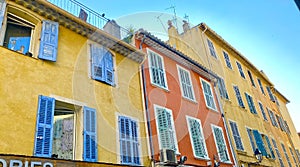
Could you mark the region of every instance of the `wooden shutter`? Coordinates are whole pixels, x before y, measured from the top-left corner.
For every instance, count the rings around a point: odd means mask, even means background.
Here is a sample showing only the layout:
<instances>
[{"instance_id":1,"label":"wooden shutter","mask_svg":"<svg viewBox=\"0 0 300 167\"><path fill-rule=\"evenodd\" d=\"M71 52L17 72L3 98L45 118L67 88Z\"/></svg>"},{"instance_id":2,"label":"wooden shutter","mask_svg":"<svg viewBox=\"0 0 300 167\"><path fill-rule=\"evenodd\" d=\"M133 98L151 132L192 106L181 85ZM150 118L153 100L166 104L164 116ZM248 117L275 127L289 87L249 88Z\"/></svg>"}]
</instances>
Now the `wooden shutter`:
<instances>
[{"instance_id":1,"label":"wooden shutter","mask_svg":"<svg viewBox=\"0 0 300 167\"><path fill-rule=\"evenodd\" d=\"M268 136L265 136L265 138L267 142L270 152L270 154L271 158L275 159L275 155L271 144L269 139Z\"/></svg>"},{"instance_id":2,"label":"wooden shutter","mask_svg":"<svg viewBox=\"0 0 300 167\"><path fill-rule=\"evenodd\" d=\"M55 103L55 99L53 98L48 97L40 95L39 98L38 106L37 121L36 127L35 142L34 155L36 156L47 157L51 157L52 151L52 146L53 126L54 111Z\"/></svg>"},{"instance_id":3,"label":"wooden shutter","mask_svg":"<svg viewBox=\"0 0 300 167\"><path fill-rule=\"evenodd\" d=\"M271 101L275 102L275 99L273 93L271 92L271 88L268 86L266 87Z\"/></svg>"},{"instance_id":4,"label":"wooden shutter","mask_svg":"<svg viewBox=\"0 0 300 167\"><path fill-rule=\"evenodd\" d=\"M215 141L217 145L218 151L219 156L221 161L224 162L224 161L228 161L229 159L227 152L227 150L225 142L221 128L215 127L213 129L216 141Z\"/></svg>"},{"instance_id":5,"label":"wooden shutter","mask_svg":"<svg viewBox=\"0 0 300 167\"><path fill-rule=\"evenodd\" d=\"M195 156L203 158L206 158L207 156L205 145L205 141L202 133L201 126L200 122L195 119L189 118L188 117L188 121L190 129L190 133L193 145L193 149Z\"/></svg>"},{"instance_id":6,"label":"wooden shutter","mask_svg":"<svg viewBox=\"0 0 300 167\"><path fill-rule=\"evenodd\" d=\"M248 137L249 137L251 145L253 152L254 152L256 148L252 134L252 130L247 128Z\"/></svg>"},{"instance_id":7,"label":"wooden shutter","mask_svg":"<svg viewBox=\"0 0 300 167\"><path fill-rule=\"evenodd\" d=\"M91 70L92 78L96 80L102 81L106 80L103 78L105 78L104 73L105 73L104 66L104 51L102 47L97 44L91 44L91 60L92 58L91 65Z\"/></svg>"},{"instance_id":8,"label":"wooden shutter","mask_svg":"<svg viewBox=\"0 0 300 167\"><path fill-rule=\"evenodd\" d=\"M137 123L134 121L128 118L123 116L119 116L118 120L119 124L119 133L120 149L121 163L124 164L132 164L139 165L140 163L139 151L138 144L139 146L138 140Z\"/></svg>"},{"instance_id":9,"label":"wooden shutter","mask_svg":"<svg viewBox=\"0 0 300 167\"><path fill-rule=\"evenodd\" d=\"M236 123L232 122L230 122L230 124L232 131L233 135L236 145L237 149L242 150L244 150L240 135L237 127Z\"/></svg>"},{"instance_id":10,"label":"wooden shutter","mask_svg":"<svg viewBox=\"0 0 300 167\"><path fill-rule=\"evenodd\" d=\"M83 158L85 161L89 161L93 162L97 161L98 156L97 155L97 124L96 119L97 121L96 114L96 110L92 108L84 107L83 110L84 116L84 120L83 143L84 146L83 151Z\"/></svg>"},{"instance_id":11,"label":"wooden shutter","mask_svg":"<svg viewBox=\"0 0 300 167\"><path fill-rule=\"evenodd\" d=\"M108 84L113 85L114 85L114 74L113 59L112 55L109 51L105 50L106 53L105 54L105 80Z\"/></svg>"},{"instance_id":12,"label":"wooden shutter","mask_svg":"<svg viewBox=\"0 0 300 167\"><path fill-rule=\"evenodd\" d=\"M2 25L5 14L6 8L6 2L5 1L7 0L0 0L0 30L2 27Z\"/></svg>"},{"instance_id":13,"label":"wooden shutter","mask_svg":"<svg viewBox=\"0 0 300 167\"><path fill-rule=\"evenodd\" d=\"M253 130L253 134L256 141L256 144L259 150L261 151L262 155L267 156L267 153L263 142L261 134L256 130Z\"/></svg>"},{"instance_id":14,"label":"wooden shutter","mask_svg":"<svg viewBox=\"0 0 300 167\"><path fill-rule=\"evenodd\" d=\"M233 85L234 89L238 102L239 106L244 108L245 107L240 93L238 86L234 86Z\"/></svg>"},{"instance_id":15,"label":"wooden shutter","mask_svg":"<svg viewBox=\"0 0 300 167\"><path fill-rule=\"evenodd\" d=\"M38 57L41 59L52 61L56 61L57 54L58 40L58 36L59 26L58 22L48 21L50 20L44 20L43 23L42 28L40 45L40 49Z\"/></svg>"}]
</instances>

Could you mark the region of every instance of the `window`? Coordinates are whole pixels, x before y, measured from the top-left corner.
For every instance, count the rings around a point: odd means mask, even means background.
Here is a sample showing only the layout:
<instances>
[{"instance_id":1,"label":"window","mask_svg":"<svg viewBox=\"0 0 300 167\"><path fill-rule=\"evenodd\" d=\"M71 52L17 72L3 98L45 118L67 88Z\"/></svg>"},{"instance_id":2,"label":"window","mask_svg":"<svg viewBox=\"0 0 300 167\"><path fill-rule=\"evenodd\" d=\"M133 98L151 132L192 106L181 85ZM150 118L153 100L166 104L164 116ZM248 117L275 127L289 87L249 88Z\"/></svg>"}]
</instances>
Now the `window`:
<instances>
[{"instance_id":1,"label":"window","mask_svg":"<svg viewBox=\"0 0 300 167\"><path fill-rule=\"evenodd\" d=\"M269 146L268 147L268 157L274 159L275 159L275 155L273 149L273 148L269 139L267 135L263 135L263 137L265 145Z\"/></svg>"},{"instance_id":2,"label":"window","mask_svg":"<svg viewBox=\"0 0 300 167\"><path fill-rule=\"evenodd\" d=\"M245 79L245 77L241 64L238 62L236 62L239 72L241 76L241 77Z\"/></svg>"},{"instance_id":3,"label":"window","mask_svg":"<svg viewBox=\"0 0 300 167\"><path fill-rule=\"evenodd\" d=\"M171 149L179 153L177 144L176 133L173 119L172 112L172 111L166 108L160 107L155 105L154 107L155 109L156 121L158 134L159 142L160 149Z\"/></svg>"},{"instance_id":4,"label":"window","mask_svg":"<svg viewBox=\"0 0 300 167\"><path fill-rule=\"evenodd\" d=\"M228 55L224 50L223 53L226 65L228 68L232 69L232 67L230 59Z\"/></svg>"},{"instance_id":5,"label":"window","mask_svg":"<svg viewBox=\"0 0 300 167\"><path fill-rule=\"evenodd\" d=\"M189 71L188 71L183 68L179 66L177 66L179 77L180 78L181 90L183 97L184 97L191 100L195 100L193 89L193 88L190 75Z\"/></svg>"},{"instance_id":6,"label":"window","mask_svg":"<svg viewBox=\"0 0 300 167\"><path fill-rule=\"evenodd\" d=\"M271 122L272 122L272 125L278 127L278 125L274 114L271 110L267 108Z\"/></svg>"},{"instance_id":7,"label":"window","mask_svg":"<svg viewBox=\"0 0 300 167\"><path fill-rule=\"evenodd\" d=\"M275 140L273 139L272 138L272 142L274 146L275 151L277 155L278 159L280 163L280 167L284 167L283 161L282 160L281 155L279 151Z\"/></svg>"},{"instance_id":8,"label":"window","mask_svg":"<svg viewBox=\"0 0 300 167\"><path fill-rule=\"evenodd\" d=\"M0 2L2 12L0 12L0 22L2 26L0 32L2 38L0 40L0 44L5 47L9 49L20 53L25 55L37 57L41 59L52 61L56 61L58 40L58 35L59 23L47 20L43 20L42 25L40 24L41 20L35 18L28 14L13 7L7 7L7 13L5 13L6 2ZM41 33L37 32L41 27ZM35 53L35 50L39 50L39 53Z\"/></svg>"},{"instance_id":9,"label":"window","mask_svg":"<svg viewBox=\"0 0 300 167\"><path fill-rule=\"evenodd\" d=\"M262 85L261 81L258 77L257 80L262 93L263 94L265 95L264 89Z\"/></svg>"},{"instance_id":10,"label":"window","mask_svg":"<svg viewBox=\"0 0 300 167\"><path fill-rule=\"evenodd\" d=\"M260 150L263 156L267 156L266 148L262 138L262 135L256 130L252 130L254 138L255 138L257 148Z\"/></svg>"},{"instance_id":11,"label":"window","mask_svg":"<svg viewBox=\"0 0 300 167\"><path fill-rule=\"evenodd\" d=\"M94 79L100 81L101 81L110 85L114 85L114 72L113 57L111 53L106 49L100 45L95 43L93 44L91 44L91 49L90 47L91 55L91 71L92 79Z\"/></svg>"},{"instance_id":12,"label":"window","mask_svg":"<svg viewBox=\"0 0 300 167\"><path fill-rule=\"evenodd\" d=\"M211 56L214 56L212 57L217 58L216 52L213 44L211 40L207 39L208 46L210 51Z\"/></svg>"},{"instance_id":13,"label":"window","mask_svg":"<svg viewBox=\"0 0 300 167\"><path fill-rule=\"evenodd\" d=\"M207 150L205 142L205 137L204 139L201 123L199 119L198 119L187 116L187 120L190 137L192 144L194 156L198 158L208 158Z\"/></svg>"},{"instance_id":14,"label":"window","mask_svg":"<svg viewBox=\"0 0 300 167\"><path fill-rule=\"evenodd\" d=\"M298 161L300 161L300 153L298 149L296 149L296 154L298 158Z\"/></svg>"},{"instance_id":15,"label":"window","mask_svg":"<svg viewBox=\"0 0 300 167\"><path fill-rule=\"evenodd\" d=\"M289 149L295 164L297 164L297 162L293 151L291 147L289 147Z\"/></svg>"},{"instance_id":16,"label":"window","mask_svg":"<svg viewBox=\"0 0 300 167\"><path fill-rule=\"evenodd\" d=\"M214 125L212 125L212 127L214 138L216 145L218 153L219 158L221 162L230 162L229 156L225 140L223 133L223 132L222 128Z\"/></svg>"},{"instance_id":17,"label":"window","mask_svg":"<svg viewBox=\"0 0 300 167\"><path fill-rule=\"evenodd\" d=\"M255 83L252 76L251 72L248 70L247 73L248 71L248 75L250 79L252 86L256 87L255 86Z\"/></svg>"},{"instance_id":18,"label":"window","mask_svg":"<svg viewBox=\"0 0 300 167\"><path fill-rule=\"evenodd\" d=\"M222 98L229 99L225 84L224 80L222 78L218 77L217 79L218 83L218 87L219 89L220 95Z\"/></svg>"},{"instance_id":19,"label":"window","mask_svg":"<svg viewBox=\"0 0 300 167\"><path fill-rule=\"evenodd\" d=\"M266 88L267 90L271 101L275 102L275 99L270 87L268 85Z\"/></svg>"},{"instance_id":20,"label":"window","mask_svg":"<svg viewBox=\"0 0 300 167\"><path fill-rule=\"evenodd\" d=\"M164 64L163 57L156 53L148 49L147 52L147 53L149 57L149 63L150 77L151 83L159 87L166 89L168 89L167 84L166 73L164 68Z\"/></svg>"},{"instance_id":21,"label":"window","mask_svg":"<svg viewBox=\"0 0 300 167\"><path fill-rule=\"evenodd\" d=\"M75 147L79 147L75 145L76 134L75 132L79 131L80 118L80 112L75 110L75 105L55 100L54 98L47 97L40 95L39 98L38 110L37 119L37 128L35 136L34 155L42 157L49 157L56 156L61 159L75 159ZM96 110L88 107L83 107L83 149L83 159L86 161L97 161L97 149Z\"/></svg>"},{"instance_id":22,"label":"window","mask_svg":"<svg viewBox=\"0 0 300 167\"><path fill-rule=\"evenodd\" d=\"M127 117L123 116L118 116L119 131L120 151L121 164L136 165L140 165L139 147L138 134L138 125L136 121Z\"/></svg>"},{"instance_id":23,"label":"window","mask_svg":"<svg viewBox=\"0 0 300 167\"><path fill-rule=\"evenodd\" d=\"M281 129L281 130L286 132L287 131L285 127L285 124L282 118L283 117L281 117L277 115L276 116L277 120Z\"/></svg>"},{"instance_id":24,"label":"window","mask_svg":"<svg viewBox=\"0 0 300 167\"><path fill-rule=\"evenodd\" d=\"M248 128L246 128L248 135L251 145L253 152L254 153L256 148L256 144L255 144L252 130Z\"/></svg>"},{"instance_id":25,"label":"window","mask_svg":"<svg viewBox=\"0 0 300 167\"><path fill-rule=\"evenodd\" d=\"M261 102L258 102L261 112L265 121L267 121L268 120L266 114L264 110L264 108Z\"/></svg>"},{"instance_id":26,"label":"window","mask_svg":"<svg viewBox=\"0 0 300 167\"><path fill-rule=\"evenodd\" d=\"M283 143L281 143L282 148L283 150L288 163L289 167L292 167L290 160L285 147Z\"/></svg>"},{"instance_id":27,"label":"window","mask_svg":"<svg viewBox=\"0 0 300 167\"><path fill-rule=\"evenodd\" d=\"M253 100L251 96L246 93L245 92L245 96L247 100L249 108L251 113L256 114L257 114Z\"/></svg>"},{"instance_id":28,"label":"window","mask_svg":"<svg viewBox=\"0 0 300 167\"><path fill-rule=\"evenodd\" d=\"M274 94L273 96L276 103L278 107L279 105L280 107L280 105L276 96Z\"/></svg>"},{"instance_id":29,"label":"window","mask_svg":"<svg viewBox=\"0 0 300 167\"><path fill-rule=\"evenodd\" d=\"M207 107L212 109L215 110L216 110L216 105L215 103L213 94L210 83L206 81L201 78L200 80L201 80L203 91L206 103L206 105Z\"/></svg>"},{"instance_id":30,"label":"window","mask_svg":"<svg viewBox=\"0 0 300 167\"><path fill-rule=\"evenodd\" d=\"M238 86L233 86L236 96L238 103L240 107L245 108L241 95L239 90Z\"/></svg>"},{"instance_id":31,"label":"window","mask_svg":"<svg viewBox=\"0 0 300 167\"><path fill-rule=\"evenodd\" d=\"M231 128L234 139L236 146L236 147L238 150L242 150L243 151L244 149L240 134L239 135L239 131L236 123L231 121L229 121L230 123Z\"/></svg>"}]
</instances>

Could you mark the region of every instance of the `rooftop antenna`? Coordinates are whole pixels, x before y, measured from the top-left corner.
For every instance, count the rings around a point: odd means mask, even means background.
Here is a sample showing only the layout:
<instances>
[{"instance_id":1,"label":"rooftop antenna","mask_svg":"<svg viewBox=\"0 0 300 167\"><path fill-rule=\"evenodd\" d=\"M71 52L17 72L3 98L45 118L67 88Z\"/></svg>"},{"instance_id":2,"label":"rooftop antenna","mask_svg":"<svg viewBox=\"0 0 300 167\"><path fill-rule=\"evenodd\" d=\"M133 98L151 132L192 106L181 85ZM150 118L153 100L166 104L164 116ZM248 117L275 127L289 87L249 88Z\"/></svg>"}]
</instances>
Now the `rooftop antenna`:
<instances>
[{"instance_id":1,"label":"rooftop antenna","mask_svg":"<svg viewBox=\"0 0 300 167\"><path fill-rule=\"evenodd\" d=\"M167 33L167 31L161 19L159 18L164 14L162 13L158 16L156 16L157 20L159 20L162 26L166 33Z\"/></svg>"},{"instance_id":2,"label":"rooftop antenna","mask_svg":"<svg viewBox=\"0 0 300 167\"><path fill-rule=\"evenodd\" d=\"M177 21L176 10L174 5L170 6L171 7L164 9L166 10L173 9L173 11L174 15L172 20L178 30Z\"/></svg>"}]
</instances>

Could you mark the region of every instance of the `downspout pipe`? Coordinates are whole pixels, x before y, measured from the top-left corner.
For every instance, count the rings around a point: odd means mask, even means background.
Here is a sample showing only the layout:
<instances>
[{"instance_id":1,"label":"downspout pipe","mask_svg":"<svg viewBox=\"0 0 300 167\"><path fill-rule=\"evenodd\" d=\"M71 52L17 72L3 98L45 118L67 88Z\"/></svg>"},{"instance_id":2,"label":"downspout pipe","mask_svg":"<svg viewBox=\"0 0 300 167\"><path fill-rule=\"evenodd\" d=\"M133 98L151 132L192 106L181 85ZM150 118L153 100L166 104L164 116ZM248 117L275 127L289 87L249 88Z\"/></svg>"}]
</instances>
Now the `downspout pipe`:
<instances>
[{"instance_id":1,"label":"downspout pipe","mask_svg":"<svg viewBox=\"0 0 300 167\"><path fill-rule=\"evenodd\" d=\"M150 151L151 157L150 161L151 159L151 165L154 161L154 151L152 139L152 131L150 123L150 116L149 107L147 91L146 84L145 72L144 68L144 64L142 64L141 67L142 78L143 86L144 95L144 99L146 114L147 123L148 129L147 127L149 136ZM143 49L142 46L144 42L145 39L147 38L146 35L144 35L141 41L139 48L141 50ZM152 166L154 166L153 164Z\"/></svg>"}]
</instances>

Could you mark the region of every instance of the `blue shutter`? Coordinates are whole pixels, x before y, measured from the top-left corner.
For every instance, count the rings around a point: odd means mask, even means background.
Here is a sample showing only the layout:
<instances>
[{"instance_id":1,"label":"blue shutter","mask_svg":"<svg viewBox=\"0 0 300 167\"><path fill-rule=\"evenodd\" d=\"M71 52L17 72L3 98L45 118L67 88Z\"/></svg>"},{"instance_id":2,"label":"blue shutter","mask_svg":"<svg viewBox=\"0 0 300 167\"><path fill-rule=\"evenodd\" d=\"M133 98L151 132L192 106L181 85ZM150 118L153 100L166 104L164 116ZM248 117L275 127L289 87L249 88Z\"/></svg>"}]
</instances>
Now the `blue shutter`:
<instances>
[{"instance_id":1,"label":"blue shutter","mask_svg":"<svg viewBox=\"0 0 300 167\"><path fill-rule=\"evenodd\" d=\"M239 90L238 86L233 86L236 96L239 106L245 108L241 95Z\"/></svg>"},{"instance_id":2,"label":"blue shutter","mask_svg":"<svg viewBox=\"0 0 300 167\"><path fill-rule=\"evenodd\" d=\"M266 87L271 101L275 102L275 99L273 93L271 91L270 87L268 86Z\"/></svg>"},{"instance_id":3,"label":"blue shutter","mask_svg":"<svg viewBox=\"0 0 300 167\"><path fill-rule=\"evenodd\" d=\"M120 149L121 163L124 164L132 164L139 165L140 163L139 150L138 146L139 146L138 140L137 129L137 123L134 121L128 118L123 116L119 116L118 120L119 124L119 133Z\"/></svg>"},{"instance_id":4,"label":"blue shutter","mask_svg":"<svg viewBox=\"0 0 300 167\"><path fill-rule=\"evenodd\" d=\"M114 74L113 63L113 59L112 54L108 51L106 49L105 53L106 51L105 56L105 71L106 77L105 79L108 84L113 85L114 85Z\"/></svg>"},{"instance_id":5,"label":"blue shutter","mask_svg":"<svg viewBox=\"0 0 300 167\"><path fill-rule=\"evenodd\" d=\"M260 151L261 151L262 155L267 156L267 153L262 139L261 135L257 130L253 130L253 134L256 141L257 146Z\"/></svg>"},{"instance_id":6,"label":"blue shutter","mask_svg":"<svg viewBox=\"0 0 300 167\"><path fill-rule=\"evenodd\" d=\"M91 44L91 60L92 58L91 70L92 78L96 80L103 81L105 81L104 76L105 71L104 68L105 68L104 65L105 60L104 59L104 52L103 47L102 47L97 44Z\"/></svg>"},{"instance_id":7,"label":"blue shutter","mask_svg":"<svg viewBox=\"0 0 300 167\"><path fill-rule=\"evenodd\" d=\"M84 118L84 122L83 141L84 145L83 152L83 158L85 161L89 161L93 162L97 161L97 130L96 125L97 127L96 116L96 110L92 108L85 107L83 108Z\"/></svg>"},{"instance_id":8,"label":"blue shutter","mask_svg":"<svg viewBox=\"0 0 300 167\"><path fill-rule=\"evenodd\" d=\"M251 145L253 152L254 152L256 148L255 147L254 139L253 138L252 134L252 130L247 128L248 137L249 137Z\"/></svg>"},{"instance_id":9,"label":"blue shutter","mask_svg":"<svg viewBox=\"0 0 300 167\"><path fill-rule=\"evenodd\" d=\"M271 155L272 158L275 159L275 155L271 144L269 139L268 136L265 136L265 138L267 142Z\"/></svg>"},{"instance_id":10,"label":"blue shutter","mask_svg":"<svg viewBox=\"0 0 300 167\"><path fill-rule=\"evenodd\" d=\"M41 35L40 48L38 57L41 59L52 61L56 61L57 54L58 40L58 32L59 26L58 22L48 21L50 20L44 20L43 22Z\"/></svg>"},{"instance_id":11,"label":"blue shutter","mask_svg":"<svg viewBox=\"0 0 300 167\"><path fill-rule=\"evenodd\" d=\"M38 110L37 117L37 121L35 138L35 142L34 155L36 156L47 157L51 157L52 151L52 147L53 123L54 111L55 103L55 99L53 98L48 97L40 95L39 98Z\"/></svg>"},{"instance_id":12,"label":"blue shutter","mask_svg":"<svg viewBox=\"0 0 300 167\"><path fill-rule=\"evenodd\" d=\"M6 8L6 2L5 1L7 0L0 0L0 30L2 27L2 25L5 14Z\"/></svg>"}]
</instances>

